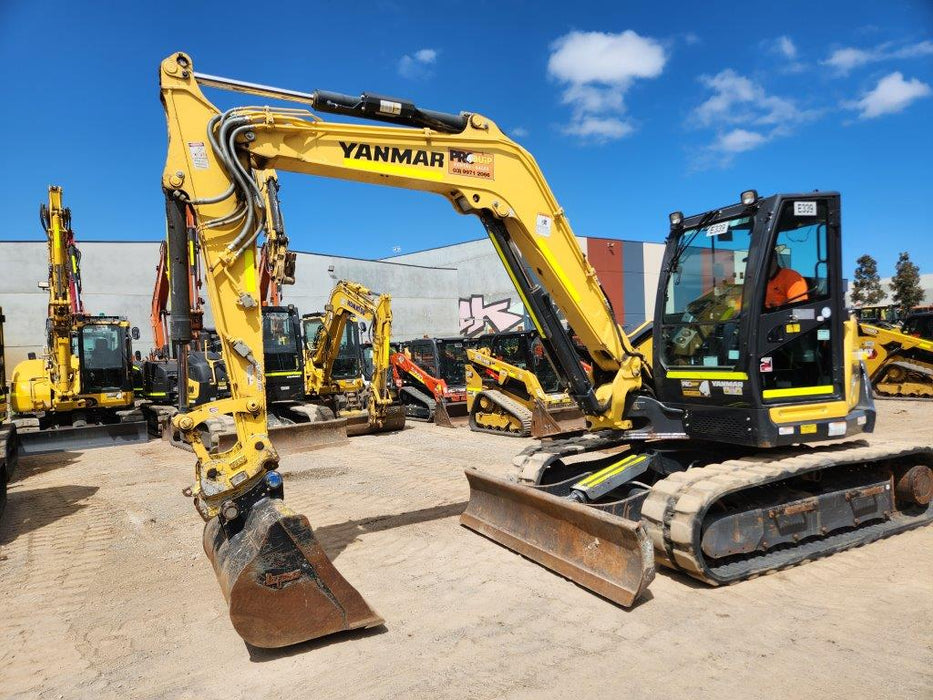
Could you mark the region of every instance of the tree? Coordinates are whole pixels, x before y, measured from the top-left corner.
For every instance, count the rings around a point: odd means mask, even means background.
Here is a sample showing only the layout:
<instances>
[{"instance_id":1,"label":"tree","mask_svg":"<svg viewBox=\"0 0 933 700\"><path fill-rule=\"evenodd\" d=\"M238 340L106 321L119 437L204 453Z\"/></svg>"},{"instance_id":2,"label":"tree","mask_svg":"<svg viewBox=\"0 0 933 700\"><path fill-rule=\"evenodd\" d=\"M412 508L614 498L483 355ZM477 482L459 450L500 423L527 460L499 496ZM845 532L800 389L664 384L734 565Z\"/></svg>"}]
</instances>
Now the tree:
<instances>
[{"instance_id":1,"label":"tree","mask_svg":"<svg viewBox=\"0 0 933 700\"><path fill-rule=\"evenodd\" d=\"M859 307L865 305L869 306L874 305L883 300L885 295L880 283L880 278L877 271L877 263L871 255L865 254L858 258L850 296L852 304Z\"/></svg>"},{"instance_id":2,"label":"tree","mask_svg":"<svg viewBox=\"0 0 933 700\"><path fill-rule=\"evenodd\" d=\"M908 252L901 252L895 268L896 272L889 286L893 293L894 304L903 317L923 301L925 294L920 284L919 267L910 260Z\"/></svg>"}]
</instances>

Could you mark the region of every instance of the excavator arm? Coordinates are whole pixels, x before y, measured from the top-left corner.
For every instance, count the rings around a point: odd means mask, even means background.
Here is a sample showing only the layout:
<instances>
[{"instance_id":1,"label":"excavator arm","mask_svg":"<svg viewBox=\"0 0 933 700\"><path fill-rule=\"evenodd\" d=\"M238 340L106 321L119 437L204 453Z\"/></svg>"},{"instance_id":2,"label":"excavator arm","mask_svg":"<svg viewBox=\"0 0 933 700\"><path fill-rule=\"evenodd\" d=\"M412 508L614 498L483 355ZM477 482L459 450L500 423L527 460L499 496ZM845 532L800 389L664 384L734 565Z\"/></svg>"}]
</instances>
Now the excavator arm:
<instances>
[{"instance_id":1,"label":"excavator arm","mask_svg":"<svg viewBox=\"0 0 933 700\"><path fill-rule=\"evenodd\" d=\"M324 557L307 522L284 507L282 481L275 470L278 460L266 428L260 295L256 273L256 239L277 234L276 206L257 180L256 173L274 170L431 192L446 198L457 212L479 217L545 344L546 349L592 429L632 427L625 415L626 397L641 386L641 358L617 324L592 266L586 260L564 214L532 156L483 115L434 113L407 102L365 94L358 98L320 91L309 95L196 74L190 56L175 52L160 65L161 97L168 122L169 144L163 179L170 233L183 229L187 208L193 212L204 261L208 291L230 378L232 396L173 420L198 457L192 493L199 511L206 520L205 545L229 604L234 625L249 642L261 646L279 646L341 630L382 622ZM382 126L326 122L306 109L246 107L220 111L204 97L198 83L302 103L322 112L392 123ZM198 427L215 412L233 415L238 442L224 453L210 453L200 441ZM594 382L585 374L555 305L592 356ZM291 546L275 533L291 532Z\"/></svg>"}]
</instances>

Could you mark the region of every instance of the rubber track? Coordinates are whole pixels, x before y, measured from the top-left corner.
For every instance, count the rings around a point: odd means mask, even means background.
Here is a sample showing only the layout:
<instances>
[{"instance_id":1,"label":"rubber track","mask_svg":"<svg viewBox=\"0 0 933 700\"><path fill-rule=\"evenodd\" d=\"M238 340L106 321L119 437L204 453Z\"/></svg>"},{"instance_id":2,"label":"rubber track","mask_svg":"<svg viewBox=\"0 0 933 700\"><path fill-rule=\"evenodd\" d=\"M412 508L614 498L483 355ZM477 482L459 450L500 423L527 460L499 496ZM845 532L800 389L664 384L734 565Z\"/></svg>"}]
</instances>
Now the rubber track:
<instances>
[{"instance_id":1,"label":"rubber track","mask_svg":"<svg viewBox=\"0 0 933 700\"><path fill-rule=\"evenodd\" d=\"M520 432L515 432L484 427L475 421L475 412L471 412L469 420L471 430L478 432L519 437L526 437L531 434L532 420L532 412L520 403L514 400L497 390L486 390L478 393L474 401L474 406L478 406L479 397L486 397L506 413L521 420L522 428Z\"/></svg>"},{"instance_id":2,"label":"rubber track","mask_svg":"<svg viewBox=\"0 0 933 700\"><path fill-rule=\"evenodd\" d=\"M798 449L768 452L672 474L653 486L642 508L642 521L655 547L656 559L661 563L712 585L726 584L764 574L870 542L933 521L933 503L916 516L897 512L889 520L793 545L786 545L769 552L715 567L707 565L700 549L703 521L708 509L714 502L731 493L840 465L915 457L933 466L933 447L915 445L867 446L862 443L842 443L805 452Z\"/></svg>"},{"instance_id":3,"label":"rubber track","mask_svg":"<svg viewBox=\"0 0 933 700\"><path fill-rule=\"evenodd\" d=\"M432 397L416 388L411 386L404 386L400 388L400 393L404 393L414 399L427 409L428 413L428 417L423 417L411 415L406 411L406 417L415 420L433 423L436 409L436 400Z\"/></svg>"}]
</instances>

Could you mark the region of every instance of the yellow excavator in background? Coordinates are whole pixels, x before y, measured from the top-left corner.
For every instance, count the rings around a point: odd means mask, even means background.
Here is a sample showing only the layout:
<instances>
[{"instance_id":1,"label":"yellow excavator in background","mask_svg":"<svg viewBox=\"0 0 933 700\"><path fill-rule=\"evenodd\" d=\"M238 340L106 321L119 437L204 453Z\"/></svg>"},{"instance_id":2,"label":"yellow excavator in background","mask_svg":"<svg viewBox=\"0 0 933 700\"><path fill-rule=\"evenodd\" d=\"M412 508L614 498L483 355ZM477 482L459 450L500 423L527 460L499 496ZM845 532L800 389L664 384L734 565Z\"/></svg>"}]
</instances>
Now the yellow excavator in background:
<instances>
[{"instance_id":1,"label":"yellow excavator in background","mask_svg":"<svg viewBox=\"0 0 933 700\"><path fill-rule=\"evenodd\" d=\"M305 340L304 353L305 394L309 400L325 404L339 417L347 417L347 431L350 435L401 430L405 425L404 407L393 402L388 379L392 316L390 295L382 294L375 298L369 289L358 283L341 280L334 287L323 314L308 314L302 317L302 333ZM372 379L366 387L362 375L362 356L356 322L367 321L372 331L373 365ZM354 376L338 378L334 366L349 353L356 359Z\"/></svg>"},{"instance_id":2,"label":"yellow excavator in background","mask_svg":"<svg viewBox=\"0 0 933 700\"><path fill-rule=\"evenodd\" d=\"M919 313L905 319L903 329L886 328L868 323L859 323L859 340L870 379L875 392L882 397L923 398L933 398L933 313Z\"/></svg>"},{"instance_id":3,"label":"yellow excavator in background","mask_svg":"<svg viewBox=\"0 0 933 700\"><path fill-rule=\"evenodd\" d=\"M735 203L690 217L672 213L653 327L652 358L640 353L616 322L601 285L533 158L486 117L475 113L449 114L426 110L406 101L369 94L303 93L199 74L185 53L173 53L160 64L161 95L168 122L169 146L163 181L171 223L193 206L208 271L208 287L232 382L233 397L176 419L197 453L195 503L206 521L205 543L238 633L255 646L277 646L383 622L326 558L307 520L286 507L275 452L265 428L261 333L255 286L250 281L256 238L264 227L263 207L249 172L271 169L433 192L482 222L567 389L585 415L587 435L543 442L520 454L518 482L469 471L471 495L462 523L623 605L631 605L651 581L657 560L711 584L732 582L868 542L933 520L933 448L927 445L798 445L871 432L876 417L863 366L858 359L855 322L847 319L842 300L840 196L829 191L762 197L749 190ZM386 122L395 126L330 123L303 109L244 107L220 111L203 96L199 84L303 104L319 112ZM233 414L239 440L229 451L211 455L198 444L197 426L213 410ZM801 269L809 292L789 302L771 299L768 270L773 266ZM587 374L557 308L594 363ZM709 304L705 294L721 288L739 303ZM651 387L642 380L647 368L654 374Z\"/></svg>"},{"instance_id":4,"label":"yellow excavator in background","mask_svg":"<svg viewBox=\"0 0 933 700\"><path fill-rule=\"evenodd\" d=\"M124 318L86 314L81 297L80 255L71 226L71 211L62 205L62 188L49 185L47 206L40 206L40 219L48 239L49 278L39 286L49 289L46 358L24 360L15 366L12 376L12 408L20 437L19 448L22 454L28 454L142 442L148 439L145 420L134 406L130 323Z\"/></svg>"},{"instance_id":5,"label":"yellow excavator in background","mask_svg":"<svg viewBox=\"0 0 933 700\"><path fill-rule=\"evenodd\" d=\"M3 327L5 320L2 308L0 308L0 516L1 518L6 504L7 485L16 469L18 453L17 451L15 426L8 421L9 403L9 391L6 381Z\"/></svg>"}]
</instances>

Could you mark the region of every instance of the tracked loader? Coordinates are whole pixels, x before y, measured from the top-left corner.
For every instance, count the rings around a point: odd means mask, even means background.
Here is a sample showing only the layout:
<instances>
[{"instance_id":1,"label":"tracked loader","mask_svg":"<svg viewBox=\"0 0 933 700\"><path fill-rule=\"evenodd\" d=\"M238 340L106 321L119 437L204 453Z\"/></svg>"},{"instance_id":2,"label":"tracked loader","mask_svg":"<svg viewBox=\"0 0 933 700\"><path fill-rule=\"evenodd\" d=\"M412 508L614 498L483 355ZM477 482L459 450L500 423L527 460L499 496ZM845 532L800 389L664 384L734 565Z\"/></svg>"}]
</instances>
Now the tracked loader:
<instances>
[{"instance_id":1,"label":"tracked loader","mask_svg":"<svg viewBox=\"0 0 933 700\"><path fill-rule=\"evenodd\" d=\"M465 368L467 347L472 343L469 339L458 338L419 338L402 343L401 351L393 353L390 359L393 370L393 377L398 395L407 416L415 420L430 422L446 427L454 427L450 417L461 417L467 415Z\"/></svg>"},{"instance_id":2,"label":"tracked loader","mask_svg":"<svg viewBox=\"0 0 933 700\"><path fill-rule=\"evenodd\" d=\"M479 217L532 319L548 355L585 417L587 432L580 437L543 441L520 456L515 481L468 470L471 495L462 523L621 604L631 605L652 581L656 560L710 583L729 583L926 524L931 518L933 448L924 443L868 446L858 442L818 445L872 431L875 415L865 371L857 353L856 326L846 315L842 297L840 195L828 191L761 197L746 191L740 201L696 216L671 215L649 357L638 350L622 330L560 207L532 156L480 113L446 114L380 95L285 90L198 73L186 53L173 53L160 64L161 95L168 122L169 148L162 181L170 223L182 221L189 206L194 214L234 396L174 419L198 456L192 496L206 524L204 542L237 630L251 645L282 646L343 630L382 624L382 620L327 559L306 519L286 507L277 454L266 429L262 338L257 293L251 280L257 235L276 235L250 171L270 169L432 192L447 199L457 212ZM220 111L203 96L201 84L300 104L317 112L384 122L387 126L329 122L305 109L243 107ZM213 411L232 415L239 439L227 452L211 454L200 444L198 427ZM584 371L564 319L594 362Z\"/></svg>"},{"instance_id":3,"label":"tracked loader","mask_svg":"<svg viewBox=\"0 0 933 700\"><path fill-rule=\"evenodd\" d=\"M859 324L859 339L869 376L876 395L883 397L917 398L926 399L933 398L933 312L921 312L908 316L900 329L894 326L887 327L863 322Z\"/></svg>"},{"instance_id":4,"label":"tracked loader","mask_svg":"<svg viewBox=\"0 0 933 700\"><path fill-rule=\"evenodd\" d=\"M535 331L519 331L495 334L479 339L477 348L467 348L467 362L465 366L466 398L471 430L515 437L542 437L583 430L584 426L581 412L560 381L554 368L545 354L543 344Z\"/></svg>"},{"instance_id":5,"label":"tracked loader","mask_svg":"<svg viewBox=\"0 0 933 700\"><path fill-rule=\"evenodd\" d=\"M102 315L92 316L85 311L81 295L80 255L71 226L71 212L62 206L62 188L50 185L47 205L40 206L40 219L48 239L49 278L39 286L49 289L46 357L28 359L16 364L11 377L13 422L17 425L19 453L23 455L144 442L148 439L145 421L134 405L130 324L123 318Z\"/></svg>"}]
</instances>

